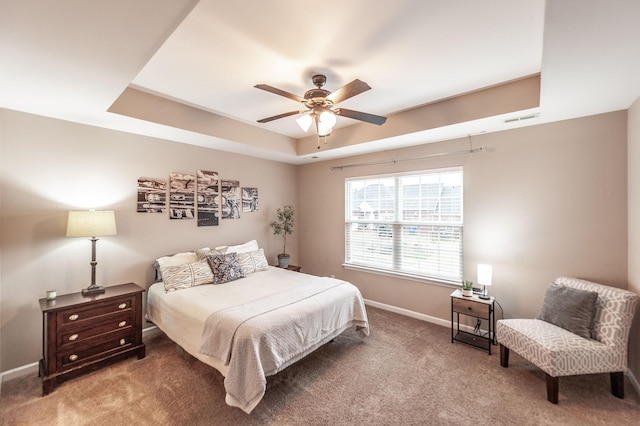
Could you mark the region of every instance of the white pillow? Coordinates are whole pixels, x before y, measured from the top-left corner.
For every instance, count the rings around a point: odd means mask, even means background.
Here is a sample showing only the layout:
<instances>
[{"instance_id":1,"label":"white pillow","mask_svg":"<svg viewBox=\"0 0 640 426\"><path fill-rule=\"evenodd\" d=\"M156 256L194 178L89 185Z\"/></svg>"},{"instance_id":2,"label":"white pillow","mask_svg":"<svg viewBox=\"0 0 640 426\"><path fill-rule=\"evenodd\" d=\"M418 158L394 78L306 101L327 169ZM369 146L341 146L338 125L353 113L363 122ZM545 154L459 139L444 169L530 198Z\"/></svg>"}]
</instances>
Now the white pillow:
<instances>
[{"instance_id":1,"label":"white pillow","mask_svg":"<svg viewBox=\"0 0 640 426\"><path fill-rule=\"evenodd\" d=\"M200 262L187 263L179 265L161 267L161 272L166 293L177 290L187 288L199 285L213 283L214 279L213 273L209 265L206 261L198 261Z\"/></svg>"},{"instance_id":2,"label":"white pillow","mask_svg":"<svg viewBox=\"0 0 640 426\"><path fill-rule=\"evenodd\" d=\"M168 267L182 265L188 263L196 262L198 259L195 252L185 252L172 255L161 257L157 259L154 264L156 271L156 281L162 281L162 273L161 271L163 267Z\"/></svg>"},{"instance_id":3,"label":"white pillow","mask_svg":"<svg viewBox=\"0 0 640 426\"><path fill-rule=\"evenodd\" d=\"M256 251L260 248L256 240L252 240L243 244L232 246L226 246L216 247L216 250L222 250L225 254L234 253L248 253Z\"/></svg>"},{"instance_id":4,"label":"white pillow","mask_svg":"<svg viewBox=\"0 0 640 426\"><path fill-rule=\"evenodd\" d=\"M183 252L168 256L161 257L155 260L160 268L164 267L182 265L182 264L196 262L198 259L195 252Z\"/></svg>"},{"instance_id":5,"label":"white pillow","mask_svg":"<svg viewBox=\"0 0 640 426\"><path fill-rule=\"evenodd\" d=\"M197 249L195 253L199 261L200 260L206 260L207 255L216 255L225 254L224 250L212 249L205 247L206 248Z\"/></svg>"},{"instance_id":6,"label":"white pillow","mask_svg":"<svg viewBox=\"0 0 640 426\"><path fill-rule=\"evenodd\" d=\"M268 269L268 263L265 256L262 247L261 249L248 253L237 253L238 261L243 272L245 276L254 272L263 271Z\"/></svg>"}]
</instances>

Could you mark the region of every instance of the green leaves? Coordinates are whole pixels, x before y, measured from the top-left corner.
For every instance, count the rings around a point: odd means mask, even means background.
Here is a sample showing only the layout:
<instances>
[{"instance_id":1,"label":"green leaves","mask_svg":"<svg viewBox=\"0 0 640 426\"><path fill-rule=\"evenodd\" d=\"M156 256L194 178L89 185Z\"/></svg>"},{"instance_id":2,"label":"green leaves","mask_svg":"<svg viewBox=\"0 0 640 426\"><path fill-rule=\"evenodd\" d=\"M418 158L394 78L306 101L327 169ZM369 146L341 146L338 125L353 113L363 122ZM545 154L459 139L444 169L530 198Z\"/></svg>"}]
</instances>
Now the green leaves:
<instances>
[{"instance_id":1,"label":"green leaves","mask_svg":"<svg viewBox=\"0 0 640 426\"><path fill-rule=\"evenodd\" d=\"M286 236L293 234L294 222L294 217L295 211L291 205L286 205L282 208L278 208L276 214L276 220L270 224L273 229L274 235L283 236L284 243L283 250L283 254L286 254Z\"/></svg>"}]
</instances>

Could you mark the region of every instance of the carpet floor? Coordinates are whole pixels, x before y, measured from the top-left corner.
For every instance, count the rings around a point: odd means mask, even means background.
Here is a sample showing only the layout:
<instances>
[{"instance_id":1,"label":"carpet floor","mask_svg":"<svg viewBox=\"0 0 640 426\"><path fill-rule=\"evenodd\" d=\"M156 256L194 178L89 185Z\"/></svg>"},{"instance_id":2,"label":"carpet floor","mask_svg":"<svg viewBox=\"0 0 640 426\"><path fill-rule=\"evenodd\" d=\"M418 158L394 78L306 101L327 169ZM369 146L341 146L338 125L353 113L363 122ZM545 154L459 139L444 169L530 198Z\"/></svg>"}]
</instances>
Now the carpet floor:
<instances>
[{"instance_id":1,"label":"carpet floor","mask_svg":"<svg viewBox=\"0 0 640 426\"><path fill-rule=\"evenodd\" d=\"M215 370L191 357L179 357L174 344L160 330L146 333L147 356L141 360L132 358L61 384L48 396L42 398L40 378L31 376L17 378L3 384L0 397L0 425L393 425L637 425L640 421L640 397L625 376L625 399L616 398L610 394L609 374L560 378L559 405L547 403L544 374L512 351L509 369L500 368L498 347L494 346L493 355L460 343L451 344L450 329L368 306L371 336L364 338L350 330L295 364L268 379L266 395L251 415L225 404L224 378Z\"/></svg>"}]
</instances>

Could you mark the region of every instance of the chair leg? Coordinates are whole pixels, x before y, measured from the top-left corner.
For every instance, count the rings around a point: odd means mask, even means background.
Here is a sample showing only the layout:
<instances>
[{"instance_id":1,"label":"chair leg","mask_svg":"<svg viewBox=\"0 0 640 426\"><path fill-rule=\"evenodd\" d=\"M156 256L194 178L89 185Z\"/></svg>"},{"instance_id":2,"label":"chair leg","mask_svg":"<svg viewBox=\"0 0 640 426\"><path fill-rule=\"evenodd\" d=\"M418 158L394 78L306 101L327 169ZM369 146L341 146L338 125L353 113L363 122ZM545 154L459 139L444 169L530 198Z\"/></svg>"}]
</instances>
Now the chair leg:
<instances>
[{"instance_id":1,"label":"chair leg","mask_svg":"<svg viewBox=\"0 0 640 426\"><path fill-rule=\"evenodd\" d=\"M505 368L507 368L509 363L509 348L507 347L502 344L500 344L500 365Z\"/></svg>"},{"instance_id":2,"label":"chair leg","mask_svg":"<svg viewBox=\"0 0 640 426\"><path fill-rule=\"evenodd\" d=\"M545 373L547 392L547 397L548 401L554 404L558 404L559 382L559 378L550 376L549 374Z\"/></svg>"},{"instance_id":3,"label":"chair leg","mask_svg":"<svg viewBox=\"0 0 640 426\"><path fill-rule=\"evenodd\" d=\"M623 372L610 372L611 384L611 391L613 395L620 399L624 399L624 377Z\"/></svg>"}]
</instances>

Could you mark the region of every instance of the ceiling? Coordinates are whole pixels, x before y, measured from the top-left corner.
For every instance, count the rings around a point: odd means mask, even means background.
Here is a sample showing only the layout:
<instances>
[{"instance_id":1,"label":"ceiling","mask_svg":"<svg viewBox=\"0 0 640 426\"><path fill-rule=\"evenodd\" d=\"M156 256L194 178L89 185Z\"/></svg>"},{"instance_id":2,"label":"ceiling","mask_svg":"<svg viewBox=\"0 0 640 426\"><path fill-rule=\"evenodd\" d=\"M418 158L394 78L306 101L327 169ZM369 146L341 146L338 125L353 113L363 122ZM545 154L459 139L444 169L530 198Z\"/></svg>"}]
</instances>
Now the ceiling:
<instances>
[{"instance_id":1,"label":"ceiling","mask_svg":"<svg viewBox=\"0 0 640 426\"><path fill-rule=\"evenodd\" d=\"M100 1L0 0L0 107L77 122L297 164L511 128L579 117L628 108L640 95L640 2L633 0L608 1L476 0L398 0L387 2L323 0L321 7L296 0L263 1L177 0L120 0ZM292 116L261 125L256 120L300 108L294 101L252 87L261 82L301 96L313 86L310 77L321 72L329 78L324 88L333 91L355 79L366 81L373 89L340 103L343 107L390 117L382 128L341 117L326 146L317 152L304 148L315 140L300 130ZM407 131L397 125L414 110L448 99L540 73L539 106ZM141 94L150 103L120 106L124 95ZM363 135L356 144L341 144L340 138L358 132ZM505 124L505 119L538 113L537 118ZM180 124L175 116L190 120L192 125ZM159 114L164 107L172 114Z\"/></svg>"}]
</instances>

